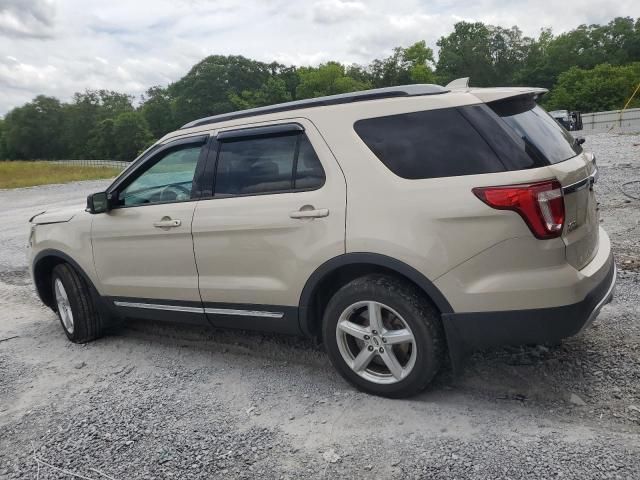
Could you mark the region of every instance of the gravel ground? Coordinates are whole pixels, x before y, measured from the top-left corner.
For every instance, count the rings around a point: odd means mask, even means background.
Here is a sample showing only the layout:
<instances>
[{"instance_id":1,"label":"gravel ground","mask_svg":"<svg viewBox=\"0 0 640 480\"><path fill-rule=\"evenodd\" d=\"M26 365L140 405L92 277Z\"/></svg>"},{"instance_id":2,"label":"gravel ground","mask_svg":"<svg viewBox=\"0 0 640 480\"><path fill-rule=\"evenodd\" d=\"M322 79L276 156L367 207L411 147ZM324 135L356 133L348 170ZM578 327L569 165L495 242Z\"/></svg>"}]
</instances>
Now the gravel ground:
<instances>
[{"instance_id":1,"label":"gravel ground","mask_svg":"<svg viewBox=\"0 0 640 480\"><path fill-rule=\"evenodd\" d=\"M640 135L593 134L588 136L585 146L596 153L601 170L598 191L603 225L610 232L620 268L616 297L587 332L558 346L495 349L475 354L464 374L455 379L446 369L429 390L410 400L385 400L356 392L335 374L321 348L311 342L294 338L137 321L98 341L82 346L68 343L53 313L39 304L28 278L24 253L28 217L43 208L83 202L86 195L103 187L104 182L87 182L0 192L0 384L0 478L73 478L69 472L88 479L183 478L447 478L507 479L522 478L621 479L640 478L640 202L625 196L620 186L631 180L640 180ZM625 191L639 197L639 184L630 184Z\"/></svg>"}]
</instances>

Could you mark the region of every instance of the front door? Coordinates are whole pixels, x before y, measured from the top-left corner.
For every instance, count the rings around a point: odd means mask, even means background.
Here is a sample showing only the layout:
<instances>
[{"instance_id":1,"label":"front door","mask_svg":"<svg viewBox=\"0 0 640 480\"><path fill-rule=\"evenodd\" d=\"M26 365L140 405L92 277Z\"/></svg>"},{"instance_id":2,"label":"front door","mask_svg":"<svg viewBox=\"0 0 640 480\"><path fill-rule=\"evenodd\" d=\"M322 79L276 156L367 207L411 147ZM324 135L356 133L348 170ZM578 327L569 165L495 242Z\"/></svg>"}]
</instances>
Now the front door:
<instances>
[{"instance_id":1,"label":"front door","mask_svg":"<svg viewBox=\"0 0 640 480\"><path fill-rule=\"evenodd\" d=\"M203 317L191 234L191 224L196 203L192 189L194 174L197 164L204 161L206 154L205 140L201 137L193 143L183 140L162 148L128 176L110 192L114 206L109 212L96 215L92 226L92 238L95 264L103 295L111 297L116 306L126 308L131 315L158 317L159 311L192 313Z\"/></svg>"},{"instance_id":2,"label":"front door","mask_svg":"<svg viewBox=\"0 0 640 480\"><path fill-rule=\"evenodd\" d=\"M214 325L297 333L297 308L301 292L307 279L322 263L344 252L346 193L345 179L337 162L313 124L303 119L296 119L295 123L270 125L260 128L218 132L218 147L213 198L199 201L196 208L192 227L200 291L207 315Z\"/></svg>"}]
</instances>

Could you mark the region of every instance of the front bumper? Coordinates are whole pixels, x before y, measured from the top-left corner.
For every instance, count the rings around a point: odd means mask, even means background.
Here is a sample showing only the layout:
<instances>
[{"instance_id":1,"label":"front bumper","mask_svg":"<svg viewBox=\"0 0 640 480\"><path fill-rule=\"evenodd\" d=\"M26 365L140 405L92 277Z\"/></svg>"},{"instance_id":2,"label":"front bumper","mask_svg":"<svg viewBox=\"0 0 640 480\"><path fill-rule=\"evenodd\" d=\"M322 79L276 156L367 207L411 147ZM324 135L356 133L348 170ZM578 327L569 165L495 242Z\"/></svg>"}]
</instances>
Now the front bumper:
<instances>
[{"instance_id":1,"label":"front bumper","mask_svg":"<svg viewBox=\"0 0 640 480\"><path fill-rule=\"evenodd\" d=\"M471 312L446 314L442 316L450 349L459 353L485 348L503 345L538 344L550 342L557 342L565 338L575 335L590 325L597 316L601 308L612 299L616 280L616 268L612 254L610 254L606 266L607 272L595 287L591 289L583 300L574 304L545 308L488 312Z\"/></svg>"}]
</instances>

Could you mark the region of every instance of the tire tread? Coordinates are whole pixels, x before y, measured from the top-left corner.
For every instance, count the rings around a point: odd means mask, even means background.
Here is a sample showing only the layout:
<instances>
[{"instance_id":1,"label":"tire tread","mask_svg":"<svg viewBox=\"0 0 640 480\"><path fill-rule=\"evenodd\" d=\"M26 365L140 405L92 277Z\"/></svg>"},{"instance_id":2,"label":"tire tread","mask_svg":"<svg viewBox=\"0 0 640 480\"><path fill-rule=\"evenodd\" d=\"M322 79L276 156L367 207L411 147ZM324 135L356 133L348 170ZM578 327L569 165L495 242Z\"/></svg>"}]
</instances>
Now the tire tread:
<instances>
[{"instance_id":1,"label":"tire tread","mask_svg":"<svg viewBox=\"0 0 640 480\"><path fill-rule=\"evenodd\" d=\"M74 302L78 312L73 311L74 319L74 332L71 336L67 334L71 341L75 343L87 343L101 336L102 332L102 324L99 312L95 305L91 295L90 287L86 281L77 272L72 266L67 263L61 263L54 268L52 278L53 282L57 276L65 283L65 287L70 289L67 293L70 297L70 302Z\"/></svg>"}]
</instances>

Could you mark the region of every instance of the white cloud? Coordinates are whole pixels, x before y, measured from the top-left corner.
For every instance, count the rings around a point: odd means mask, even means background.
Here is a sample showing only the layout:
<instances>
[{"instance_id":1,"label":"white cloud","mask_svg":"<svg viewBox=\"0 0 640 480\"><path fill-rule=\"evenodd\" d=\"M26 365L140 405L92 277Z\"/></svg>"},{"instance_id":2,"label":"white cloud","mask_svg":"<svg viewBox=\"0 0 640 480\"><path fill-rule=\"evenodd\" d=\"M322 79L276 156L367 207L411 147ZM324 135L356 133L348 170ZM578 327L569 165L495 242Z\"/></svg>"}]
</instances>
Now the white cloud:
<instances>
[{"instance_id":1,"label":"white cloud","mask_svg":"<svg viewBox=\"0 0 640 480\"><path fill-rule=\"evenodd\" d=\"M423 39L436 51L436 40L450 31L458 20L481 21L507 27L518 24L526 35L536 36L541 27L552 27L556 33L573 28L582 23L604 23L616 16L640 16L640 3L636 0L584 0L579 9L569 2L559 3L552 0L429 0L366 0L179 0L0 0L0 115L40 94L52 95L68 101L76 90L103 88L139 95L152 85L165 85L180 78L198 61L211 54L239 54L260 60L300 65L313 65L330 60L363 64L390 54L393 47L411 44Z\"/></svg>"},{"instance_id":2,"label":"white cloud","mask_svg":"<svg viewBox=\"0 0 640 480\"><path fill-rule=\"evenodd\" d=\"M318 23L325 24L331 24L353 20L354 17L363 15L368 11L363 3L355 1L333 0L320 0L313 7L313 20Z\"/></svg>"},{"instance_id":3,"label":"white cloud","mask_svg":"<svg viewBox=\"0 0 640 480\"><path fill-rule=\"evenodd\" d=\"M55 12L54 6L52 0L0 0L0 35L5 35L30 38L47 38L52 36L53 32L53 19Z\"/></svg>"}]
</instances>

